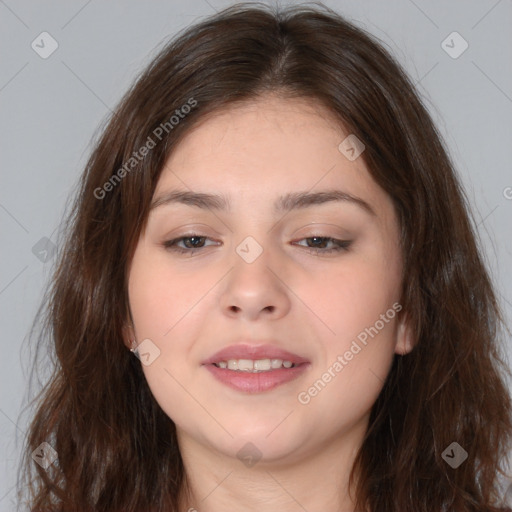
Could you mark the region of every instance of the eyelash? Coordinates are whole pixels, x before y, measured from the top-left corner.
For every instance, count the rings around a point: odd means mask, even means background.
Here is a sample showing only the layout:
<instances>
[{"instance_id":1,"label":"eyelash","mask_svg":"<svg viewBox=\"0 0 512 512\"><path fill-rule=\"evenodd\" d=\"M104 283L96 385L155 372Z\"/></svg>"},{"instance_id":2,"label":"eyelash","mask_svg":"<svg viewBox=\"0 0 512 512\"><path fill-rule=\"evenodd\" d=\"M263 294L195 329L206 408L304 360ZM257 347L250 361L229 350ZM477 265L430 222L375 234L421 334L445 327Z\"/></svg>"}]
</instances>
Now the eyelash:
<instances>
[{"instance_id":1,"label":"eyelash","mask_svg":"<svg viewBox=\"0 0 512 512\"><path fill-rule=\"evenodd\" d=\"M305 240L318 239L334 243L336 247L324 250L319 248L311 247L306 247L306 249L315 254L326 254L337 253L347 251L353 241L341 240L332 237L312 236L298 240L300 241ZM165 248L178 253L192 255L197 252L206 247L190 248L185 249L176 245L177 242L194 238L205 239L207 241L208 237L195 234L191 234L191 235L179 237L171 240L166 241L162 244Z\"/></svg>"}]
</instances>

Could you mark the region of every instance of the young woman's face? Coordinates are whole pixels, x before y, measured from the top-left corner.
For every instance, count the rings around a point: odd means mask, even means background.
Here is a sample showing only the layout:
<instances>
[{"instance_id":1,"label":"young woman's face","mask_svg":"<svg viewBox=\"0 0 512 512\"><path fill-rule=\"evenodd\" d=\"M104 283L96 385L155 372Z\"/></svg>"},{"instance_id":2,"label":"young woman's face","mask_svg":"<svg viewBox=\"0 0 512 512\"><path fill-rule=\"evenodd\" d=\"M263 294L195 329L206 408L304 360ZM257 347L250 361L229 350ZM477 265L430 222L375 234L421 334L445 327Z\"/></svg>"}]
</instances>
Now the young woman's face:
<instances>
[{"instance_id":1,"label":"young woman's face","mask_svg":"<svg viewBox=\"0 0 512 512\"><path fill-rule=\"evenodd\" d=\"M391 367L394 353L407 353L411 347L406 324L397 322L402 264L398 226L391 200L372 180L351 139L338 148L347 136L319 106L314 110L312 102L267 96L254 102L233 108L203 122L181 142L166 164L156 189L148 223L135 251L129 274L129 296L136 342L141 344L142 367L155 399L177 426L179 440L234 457L249 454L264 461L297 460L311 452L329 448L336 439L362 440L370 412Z\"/></svg>"}]
</instances>

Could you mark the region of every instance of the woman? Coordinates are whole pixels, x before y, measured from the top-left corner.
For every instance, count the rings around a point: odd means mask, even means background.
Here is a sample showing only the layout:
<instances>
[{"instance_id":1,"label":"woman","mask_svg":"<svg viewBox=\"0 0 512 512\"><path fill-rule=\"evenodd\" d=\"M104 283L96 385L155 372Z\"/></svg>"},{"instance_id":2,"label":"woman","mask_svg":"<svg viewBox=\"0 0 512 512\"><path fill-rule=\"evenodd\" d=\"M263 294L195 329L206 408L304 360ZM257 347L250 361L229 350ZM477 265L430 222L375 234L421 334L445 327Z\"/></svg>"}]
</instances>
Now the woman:
<instances>
[{"instance_id":1,"label":"woman","mask_svg":"<svg viewBox=\"0 0 512 512\"><path fill-rule=\"evenodd\" d=\"M512 432L512 406L503 375L508 372L500 356L501 312L477 247L463 191L432 121L403 71L373 38L326 8L290 8L285 11L244 5L230 8L185 31L162 51L120 103L88 163L51 293L48 328L58 360L52 379L42 392L28 440L29 507L38 511L318 510L331 511L504 511L495 478L503 473Z\"/></svg>"}]
</instances>

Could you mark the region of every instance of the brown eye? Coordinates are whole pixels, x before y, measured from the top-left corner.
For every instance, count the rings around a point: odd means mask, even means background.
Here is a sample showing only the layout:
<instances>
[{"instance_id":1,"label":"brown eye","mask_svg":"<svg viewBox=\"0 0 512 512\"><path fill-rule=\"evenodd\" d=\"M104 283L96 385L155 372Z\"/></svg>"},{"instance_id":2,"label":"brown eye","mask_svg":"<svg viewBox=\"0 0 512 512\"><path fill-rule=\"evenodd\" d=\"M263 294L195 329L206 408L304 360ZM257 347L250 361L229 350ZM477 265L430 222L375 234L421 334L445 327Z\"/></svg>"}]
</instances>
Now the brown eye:
<instances>
[{"instance_id":1,"label":"brown eye","mask_svg":"<svg viewBox=\"0 0 512 512\"><path fill-rule=\"evenodd\" d=\"M313 242L310 246L309 242L306 248L314 252L323 254L328 253L346 251L350 245L351 245L352 241L341 240L330 237L313 236L302 239L302 240L311 241ZM325 248L328 243L332 244L331 248Z\"/></svg>"},{"instance_id":2,"label":"brown eye","mask_svg":"<svg viewBox=\"0 0 512 512\"><path fill-rule=\"evenodd\" d=\"M191 254L207 246L204 244L208 237L194 234L180 237L170 240L166 241L162 245L167 249L181 253L187 253ZM177 245L183 242L183 246Z\"/></svg>"}]
</instances>

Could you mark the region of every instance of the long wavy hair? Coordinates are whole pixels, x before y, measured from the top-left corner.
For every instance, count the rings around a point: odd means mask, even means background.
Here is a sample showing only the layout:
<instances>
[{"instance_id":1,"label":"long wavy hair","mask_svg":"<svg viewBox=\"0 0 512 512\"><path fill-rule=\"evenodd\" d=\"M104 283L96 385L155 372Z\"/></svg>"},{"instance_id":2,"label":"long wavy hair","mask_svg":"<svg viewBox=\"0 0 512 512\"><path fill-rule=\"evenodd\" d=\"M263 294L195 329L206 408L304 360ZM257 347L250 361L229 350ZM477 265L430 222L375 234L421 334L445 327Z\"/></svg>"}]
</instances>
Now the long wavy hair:
<instances>
[{"instance_id":1,"label":"long wavy hair","mask_svg":"<svg viewBox=\"0 0 512 512\"><path fill-rule=\"evenodd\" d=\"M383 389L372 409L369 426L351 473L358 474L356 509L374 512L503 511L496 476L505 474L512 433L512 403L505 376L510 376L503 344L507 329L486 267L469 204L441 138L409 77L376 39L322 4L300 5L284 9L257 4L237 4L186 29L166 45L131 87L102 129L79 184L52 281L38 319L36 367L45 348L54 366L44 386L29 403L33 409L18 484L19 500L38 512L177 512L180 492L187 484L173 421L164 413L152 395L138 361L123 343L123 328L130 320L126 275L138 239L147 219L150 202L165 161L183 137L208 115L272 92L284 98L306 98L322 104L367 146L362 156L374 180L391 197L399 220L404 264L400 302L415 335L416 347L407 356L396 355ZM455 441L468 452L467 460L456 470L445 462L442 452ZM58 457L46 470L32 460L32 453L45 441L55 450ZM150 149L140 158L143 145Z\"/></svg>"}]
</instances>

